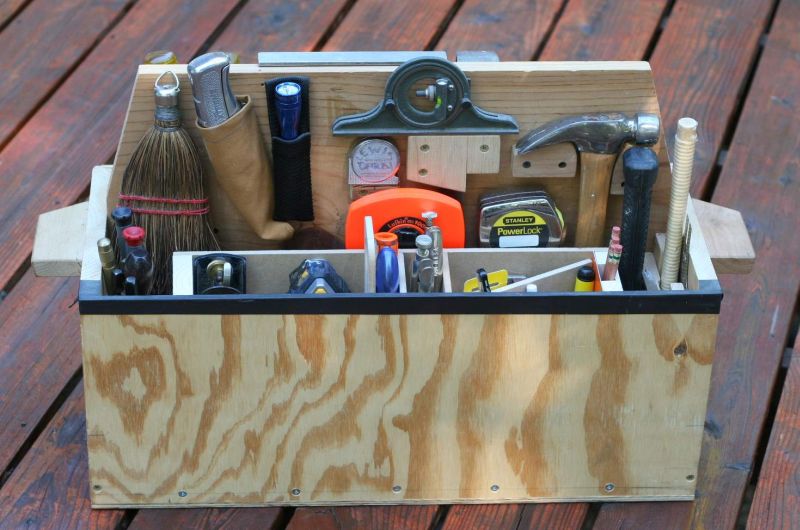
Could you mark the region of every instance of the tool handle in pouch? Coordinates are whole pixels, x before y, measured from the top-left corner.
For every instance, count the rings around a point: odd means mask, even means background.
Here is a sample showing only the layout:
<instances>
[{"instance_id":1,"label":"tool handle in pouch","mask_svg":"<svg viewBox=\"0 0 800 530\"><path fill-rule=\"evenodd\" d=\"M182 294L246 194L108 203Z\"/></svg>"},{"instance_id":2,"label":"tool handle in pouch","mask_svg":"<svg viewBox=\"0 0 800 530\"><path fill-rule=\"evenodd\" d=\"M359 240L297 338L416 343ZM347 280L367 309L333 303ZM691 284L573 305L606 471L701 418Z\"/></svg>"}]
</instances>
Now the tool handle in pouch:
<instances>
[{"instance_id":1,"label":"tool handle in pouch","mask_svg":"<svg viewBox=\"0 0 800 530\"><path fill-rule=\"evenodd\" d=\"M266 93L272 148L274 179L275 210L272 218L278 221L314 221L312 194L311 167L311 140L309 110L309 78L292 76L272 79L264 83ZM292 134L282 135L282 126L287 125L277 108L275 88L282 83L295 83L300 86L301 104L299 118L294 123L296 130Z\"/></svg>"},{"instance_id":2,"label":"tool handle in pouch","mask_svg":"<svg viewBox=\"0 0 800 530\"><path fill-rule=\"evenodd\" d=\"M291 224L273 221L273 211L274 207L272 173L254 111L253 104L249 96L237 97L242 105L241 109L222 124L209 128L198 127L216 177L217 182L250 227L261 239L268 241L284 241L291 238L294 231Z\"/></svg>"}]
</instances>

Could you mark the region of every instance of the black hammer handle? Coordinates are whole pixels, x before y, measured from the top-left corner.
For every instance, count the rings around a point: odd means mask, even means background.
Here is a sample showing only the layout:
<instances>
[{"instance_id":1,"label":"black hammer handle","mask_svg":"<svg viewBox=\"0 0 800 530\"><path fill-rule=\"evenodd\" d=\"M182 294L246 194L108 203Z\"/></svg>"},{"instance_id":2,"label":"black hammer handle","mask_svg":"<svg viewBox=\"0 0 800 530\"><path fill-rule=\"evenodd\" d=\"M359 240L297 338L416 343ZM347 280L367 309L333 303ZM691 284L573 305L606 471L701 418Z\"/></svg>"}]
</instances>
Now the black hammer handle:
<instances>
[{"instance_id":1,"label":"black hammer handle","mask_svg":"<svg viewBox=\"0 0 800 530\"><path fill-rule=\"evenodd\" d=\"M624 290L644 290L643 269L650 215L651 194L658 172L659 164L657 154L651 148L635 146L623 153L624 193L621 240L623 251L619 266L619 272Z\"/></svg>"}]
</instances>

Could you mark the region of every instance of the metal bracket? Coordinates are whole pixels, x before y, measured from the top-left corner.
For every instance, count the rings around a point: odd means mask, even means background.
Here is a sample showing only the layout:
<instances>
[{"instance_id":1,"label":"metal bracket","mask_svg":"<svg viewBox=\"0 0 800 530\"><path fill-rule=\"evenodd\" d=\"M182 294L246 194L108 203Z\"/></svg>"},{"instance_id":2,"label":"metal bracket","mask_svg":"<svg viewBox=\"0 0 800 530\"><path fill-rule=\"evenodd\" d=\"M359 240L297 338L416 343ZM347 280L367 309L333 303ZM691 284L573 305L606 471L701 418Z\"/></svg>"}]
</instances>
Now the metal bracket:
<instances>
[{"instance_id":1,"label":"metal bracket","mask_svg":"<svg viewBox=\"0 0 800 530\"><path fill-rule=\"evenodd\" d=\"M488 112L473 104L470 97L470 82L459 66L446 60L430 57L423 57L410 60L398 67L387 80L384 97L375 108L365 113L339 117L332 123L333 136L355 135L360 136L431 135L481 135L514 134L519 132L518 124L512 116ZM412 103L410 95L413 88L417 98L429 100L433 106L432 110L422 110ZM425 89L416 89L425 80L434 80Z\"/></svg>"}]
</instances>

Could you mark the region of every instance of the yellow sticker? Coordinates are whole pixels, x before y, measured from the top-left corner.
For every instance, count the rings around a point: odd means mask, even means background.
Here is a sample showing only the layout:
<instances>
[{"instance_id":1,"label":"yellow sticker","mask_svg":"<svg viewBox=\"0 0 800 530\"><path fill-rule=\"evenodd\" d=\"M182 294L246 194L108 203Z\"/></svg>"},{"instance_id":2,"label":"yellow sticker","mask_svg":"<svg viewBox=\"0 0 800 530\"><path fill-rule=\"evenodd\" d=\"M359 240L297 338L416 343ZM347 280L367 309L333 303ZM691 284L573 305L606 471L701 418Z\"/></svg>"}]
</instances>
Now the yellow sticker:
<instances>
[{"instance_id":1,"label":"yellow sticker","mask_svg":"<svg viewBox=\"0 0 800 530\"><path fill-rule=\"evenodd\" d=\"M549 241L549 228L546 221L539 215L529 210L517 210L505 214L498 218L492 226L489 237L490 246L498 248L529 247L545 247Z\"/></svg>"}]
</instances>

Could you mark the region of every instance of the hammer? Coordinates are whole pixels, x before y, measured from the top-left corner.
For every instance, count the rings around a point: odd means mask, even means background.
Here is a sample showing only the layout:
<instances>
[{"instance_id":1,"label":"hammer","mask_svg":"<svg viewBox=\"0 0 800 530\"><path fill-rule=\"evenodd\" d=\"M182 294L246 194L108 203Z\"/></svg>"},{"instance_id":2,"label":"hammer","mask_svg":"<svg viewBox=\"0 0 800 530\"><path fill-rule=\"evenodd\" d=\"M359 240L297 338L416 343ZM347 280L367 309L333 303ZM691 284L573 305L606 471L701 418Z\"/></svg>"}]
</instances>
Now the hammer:
<instances>
[{"instance_id":1,"label":"hammer","mask_svg":"<svg viewBox=\"0 0 800 530\"><path fill-rule=\"evenodd\" d=\"M603 235L610 184L613 170L618 154L626 143L632 142L638 145L651 145L656 143L660 133L660 120L656 114L638 113L633 116L616 113L595 113L558 119L547 123L531 131L517 142L514 149L516 155L521 155L540 147L566 142L574 143L580 158L580 188L575 243L579 247L604 245Z\"/></svg>"}]
</instances>

